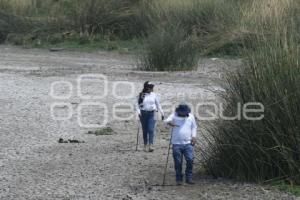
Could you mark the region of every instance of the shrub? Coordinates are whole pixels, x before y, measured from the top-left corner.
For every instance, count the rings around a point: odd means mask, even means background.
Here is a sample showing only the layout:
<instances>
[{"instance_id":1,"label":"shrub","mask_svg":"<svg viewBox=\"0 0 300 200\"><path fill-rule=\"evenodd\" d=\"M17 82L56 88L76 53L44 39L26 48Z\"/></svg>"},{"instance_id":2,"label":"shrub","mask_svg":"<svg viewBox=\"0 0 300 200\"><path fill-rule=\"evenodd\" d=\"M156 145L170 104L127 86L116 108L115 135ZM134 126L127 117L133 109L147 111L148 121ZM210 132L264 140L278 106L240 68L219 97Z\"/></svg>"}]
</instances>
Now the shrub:
<instances>
[{"instance_id":1,"label":"shrub","mask_svg":"<svg viewBox=\"0 0 300 200\"><path fill-rule=\"evenodd\" d=\"M194 44L196 40L191 36L186 33L180 26L176 25L170 25L166 27L159 29L148 37L145 42L145 51L141 57L141 67L146 70L163 71L189 70L193 69L197 66L198 56L198 52Z\"/></svg>"},{"instance_id":2,"label":"shrub","mask_svg":"<svg viewBox=\"0 0 300 200\"><path fill-rule=\"evenodd\" d=\"M191 0L181 1L183 0L165 1L147 1L142 4L141 9L143 14L140 15L148 32L151 33L164 26L170 24L176 24L181 26L181 27L187 34L197 36L198 40L198 51L206 55L216 52L226 52L234 50L234 54L239 52L232 47L240 46L241 39L245 36L243 32L239 30L239 23L242 13L246 6L244 1L230 1L208 0Z\"/></svg>"},{"instance_id":3,"label":"shrub","mask_svg":"<svg viewBox=\"0 0 300 200\"><path fill-rule=\"evenodd\" d=\"M13 33L17 33L15 34L22 33L26 33L30 27L31 27L29 22L26 20L22 18L6 13L0 10L0 43L1 43L5 41L8 34Z\"/></svg>"},{"instance_id":4,"label":"shrub","mask_svg":"<svg viewBox=\"0 0 300 200\"><path fill-rule=\"evenodd\" d=\"M233 111L237 109L237 103L260 102L265 106L265 119L258 121L248 121L244 120L230 121L219 121L214 128L209 131L212 137L209 141L210 145L209 149L212 154L207 164L208 169L214 174L221 176L232 177L244 180L253 180L260 181L274 178L289 177L300 180L296 175L299 175L300 159L300 151L299 147L300 135L300 130L298 125L300 122L300 108L298 104L300 101L300 77L299 58L300 54L294 49L287 49L290 51L281 51L282 47L274 46L270 46L260 52L255 52L245 71L232 75L228 75L227 82L228 86L225 97L226 104L225 115L232 115Z\"/></svg>"},{"instance_id":5,"label":"shrub","mask_svg":"<svg viewBox=\"0 0 300 200\"><path fill-rule=\"evenodd\" d=\"M91 37L98 34L107 35L113 40L118 38L127 39L133 38L141 35L140 25L136 17L137 8L139 0L88 0L84 1L78 0L64 0L60 1L44 0L20 1L0 0L0 9L6 13L10 13L10 16L17 16L20 18L30 20L33 24L27 29L31 32L34 32L37 36L44 40L51 35L68 31L75 31L85 37ZM2 19L1 14L0 15L0 19ZM19 31L24 31L23 29Z\"/></svg>"},{"instance_id":6,"label":"shrub","mask_svg":"<svg viewBox=\"0 0 300 200\"><path fill-rule=\"evenodd\" d=\"M0 43L4 42L9 32L9 28L7 23L4 21L0 19Z\"/></svg>"},{"instance_id":7,"label":"shrub","mask_svg":"<svg viewBox=\"0 0 300 200\"><path fill-rule=\"evenodd\" d=\"M265 107L264 119L258 121L238 120L230 121L220 120L216 122L215 126L209 129L209 136L206 137L208 146L209 155L206 160L205 164L207 169L216 176L222 176L234 178L241 180L259 181L287 179L295 182L300 183L299 168L300 170L300 108L299 104L300 100L300 69L299 60L300 56L299 45L300 38L298 32L296 31L299 26L299 4L295 1L282 1L280 6L276 4L268 4L275 7L267 8L270 9L269 18L264 10L266 7L260 8L261 4L256 8L256 17L251 20L257 20L256 35L252 39L252 43L253 49L245 51L246 58L244 67L239 72L228 74L226 81L226 94L224 94L224 100L226 104L224 111L226 116L231 116L237 108L237 103L258 102L262 103ZM254 1L254 6L258 2ZM266 17L261 17L262 13ZM275 12L277 15L270 14Z\"/></svg>"},{"instance_id":8,"label":"shrub","mask_svg":"<svg viewBox=\"0 0 300 200\"><path fill-rule=\"evenodd\" d=\"M23 39L24 35L22 34L15 34L11 33L13 34L8 34L6 38L6 41L14 45L23 45Z\"/></svg>"},{"instance_id":9,"label":"shrub","mask_svg":"<svg viewBox=\"0 0 300 200\"><path fill-rule=\"evenodd\" d=\"M147 31L145 46L145 51L141 61L143 68L147 70L187 70L195 68L197 61L197 54L207 55L216 54L238 55L240 47L242 47L244 40L249 35L239 30L239 21L246 3L243 0L238 3L234 1L194 0L178 1L147 1L141 6L143 14L140 15L144 22Z\"/></svg>"},{"instance_id":10,"label":"shrub","mask_svg":"<svg viewBox=\"0 0 300 200\"><path fill-rule=\"evenodd\" d=\"M121 37L125 37L133 33L132 28L134 25L133 21L135 14L135 6L137 2L136 0L127 0L123 1L117 0L88 0L86 1L77 0L73 1L64 1L61 5L62 9L66 12L66 19L71 23L71 27L82 34L91 35L98 33L99 34L108 34L113 36L116 35Z\"/></svg>"}]
</instances>

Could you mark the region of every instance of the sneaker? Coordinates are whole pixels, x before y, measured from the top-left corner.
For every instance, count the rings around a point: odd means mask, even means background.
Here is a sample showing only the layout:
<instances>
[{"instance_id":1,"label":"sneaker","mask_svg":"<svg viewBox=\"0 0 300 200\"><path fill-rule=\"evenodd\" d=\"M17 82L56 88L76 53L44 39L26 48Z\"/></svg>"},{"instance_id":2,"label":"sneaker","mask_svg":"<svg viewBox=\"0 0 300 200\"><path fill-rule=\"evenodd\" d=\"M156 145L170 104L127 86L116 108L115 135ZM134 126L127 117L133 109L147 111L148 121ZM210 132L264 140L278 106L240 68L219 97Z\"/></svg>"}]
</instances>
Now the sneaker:
<instances>
[{"instance_id":1,"label":"sneaker","mask_svg":"<svg viewBox=\"0 0 300 200\"><path fill-rule=\"evenodd\" d=\"M144 150L146 153L148 150L148 145L144 145L143 151Z\"/></svg>"},{"instance_id":2,"label":"sneaker","mask_svg":"<svg viewBox=\"0 0 300 200\"><path fill-rule=\"evenodd\" d=\"M149 152L153 152L154 151L154 147L152 143L149 147Z\"/></svg>"},{"instance_id":3,"label":"sneaker","mask_svg":"<svg viewBox=\"0 0 300 200\"><path fill-rule=\"evenodd\" d=\"M186 183L190 185L196 185L194 184L196 183L191 180L186 180Z\"/></svg>"}]
</instances>

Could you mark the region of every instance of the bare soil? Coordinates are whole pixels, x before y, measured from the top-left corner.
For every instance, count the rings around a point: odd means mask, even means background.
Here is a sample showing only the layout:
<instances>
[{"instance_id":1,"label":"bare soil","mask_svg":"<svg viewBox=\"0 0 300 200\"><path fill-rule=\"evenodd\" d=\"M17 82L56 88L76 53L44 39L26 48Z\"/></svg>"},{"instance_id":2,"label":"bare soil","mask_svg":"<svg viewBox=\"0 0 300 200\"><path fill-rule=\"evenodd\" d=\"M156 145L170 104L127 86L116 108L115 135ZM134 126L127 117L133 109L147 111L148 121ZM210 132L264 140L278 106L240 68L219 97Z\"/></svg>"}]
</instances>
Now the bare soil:
<instances>
[{"instance_id":1,"label":"bare soil","mask_svg":"<svg viewBox=\"0 0 300 200\"><path fill-rule=\"evenodd\" d=\"M128 55L123 55L116 53L98 52L92 53L70 52L53 52L37 49L25 49L8 46L0 46L0 199L6 200L37 199L46 200L59 199L63 200L110 199L138 200L147 199L193 200L206 199L297 199L294 196L278 191L271 187L222 179L216 179L196 173L201 169L201 155L197 150L197 158L195 162L195 186L175 186L173 162L170 158L167 177L167 186L161 186L169 139L169 131L159 120L157 130L155 153L142 152L142 145L139 146L139 151L135 152L135 146L138 124L136 119L118 120L112 117L113 107L116 103L133 103L136 95L141 88L144 81L151 80L157 83L156 92L161 95L161 100L163 104L175 105L183 101L195 103L211 98L215 98L217 92L222 91L222 73L227 70L232 69L241 65L240 60L211 59L207 58L200 60L198 70L191 72L144 72L137 69L134 56ZM97 136L85 133L93 129L83 128L78 125L76 110L80 104L88 101L78 97L76 93L76 81L78 76L84 74L103 74L107 76L108 82L108 93L105 99L97 100L108 106L108 126L115 132L111 135L101 135ZM54 99L49 95L51 84L56 81L68 81L74 85L73 92L70 98L63 100ZM52 104L58 102L69 103L75 112L70 119L65 121L57 121L52 118L50 110ZM116 98L112 93L114 84L120 81L127 81L137 88L129 98ZM82 117L85 122L99 122L103 116L102 111L95 108L82 111ZM86 94L97 93L104 87L100 84L86 84L81 91ZM122 95L130 94L130 86L119 84L117 88L117 94ZM81 144L58 143L58 138L79 140L86 142ZM67 111L65 106L55 108L58 115L64 115ZM68 94L67 89L59 86L56 91L61 94ZM206 122L200 122L199 131L199 139L204 132L202 125Z\"/></svg>"}]
</instances>

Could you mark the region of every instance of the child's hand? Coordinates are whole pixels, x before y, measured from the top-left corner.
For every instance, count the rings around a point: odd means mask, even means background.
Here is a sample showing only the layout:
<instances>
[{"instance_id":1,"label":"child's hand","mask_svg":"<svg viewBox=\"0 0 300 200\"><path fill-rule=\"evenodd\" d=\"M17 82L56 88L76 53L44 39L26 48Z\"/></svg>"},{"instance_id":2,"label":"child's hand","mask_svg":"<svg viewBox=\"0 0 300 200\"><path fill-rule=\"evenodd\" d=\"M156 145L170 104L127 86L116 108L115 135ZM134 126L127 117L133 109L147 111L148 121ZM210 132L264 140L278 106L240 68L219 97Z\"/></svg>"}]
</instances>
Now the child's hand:
<instances>
[{"instance_id":1,"label":"child's hand","mask_svg":"<svg viewBox=\"0 0 300 200\"><path fill-rule=\"evenodd\" d=\"M191 141L192 146L195 146L196 142L197 142L195 137L193 137Z\"/></svg>"}]
</instances>

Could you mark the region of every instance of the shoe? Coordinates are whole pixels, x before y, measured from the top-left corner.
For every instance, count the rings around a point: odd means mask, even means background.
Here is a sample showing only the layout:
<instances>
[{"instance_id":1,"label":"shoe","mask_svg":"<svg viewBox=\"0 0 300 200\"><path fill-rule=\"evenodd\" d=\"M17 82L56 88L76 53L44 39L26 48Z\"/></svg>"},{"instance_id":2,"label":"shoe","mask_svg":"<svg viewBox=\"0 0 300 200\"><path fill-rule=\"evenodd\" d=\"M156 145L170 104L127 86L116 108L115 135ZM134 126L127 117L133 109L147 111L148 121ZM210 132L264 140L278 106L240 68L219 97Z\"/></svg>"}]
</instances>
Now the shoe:
<instances>
[{"instance_id":1,"label":"shoe","mask_svg":"<svg viewBox=\"0 0 300 200\"><path fill-rule=\"evenodd\" d=\"M196 183L191 180L186 180L186 183L190 185L196 185L194 184Z\"/></svg>"},{"instance_id":2,"label":"shoe","mask_svg":"<svg viewBox=\"0 0 300 200\"><path fill-rule=\"evenodd\" d=\"M176 181L176 185L179 186L183 185L183 182L181 181Z\"/></svg>"},{"instance_id":3,"label":"shoe","mask_svg":"<svg viewBox=\"0 0 300 200\"><path fill-rule=\"evenodd\" d=\"M149 147L149 152L154 152L154 147L152 143Z\"/></svg>"},{"instance_id":4,"label":"shoe","mask_svg":"<svg viewBox=\"0 0 300 200\"><path fill-rule=\"evenodd\" d=\"M148 150L148 145L144 145L144 149L143 147L144 152L147 152Z\"/></svg>"}]
</instances>

